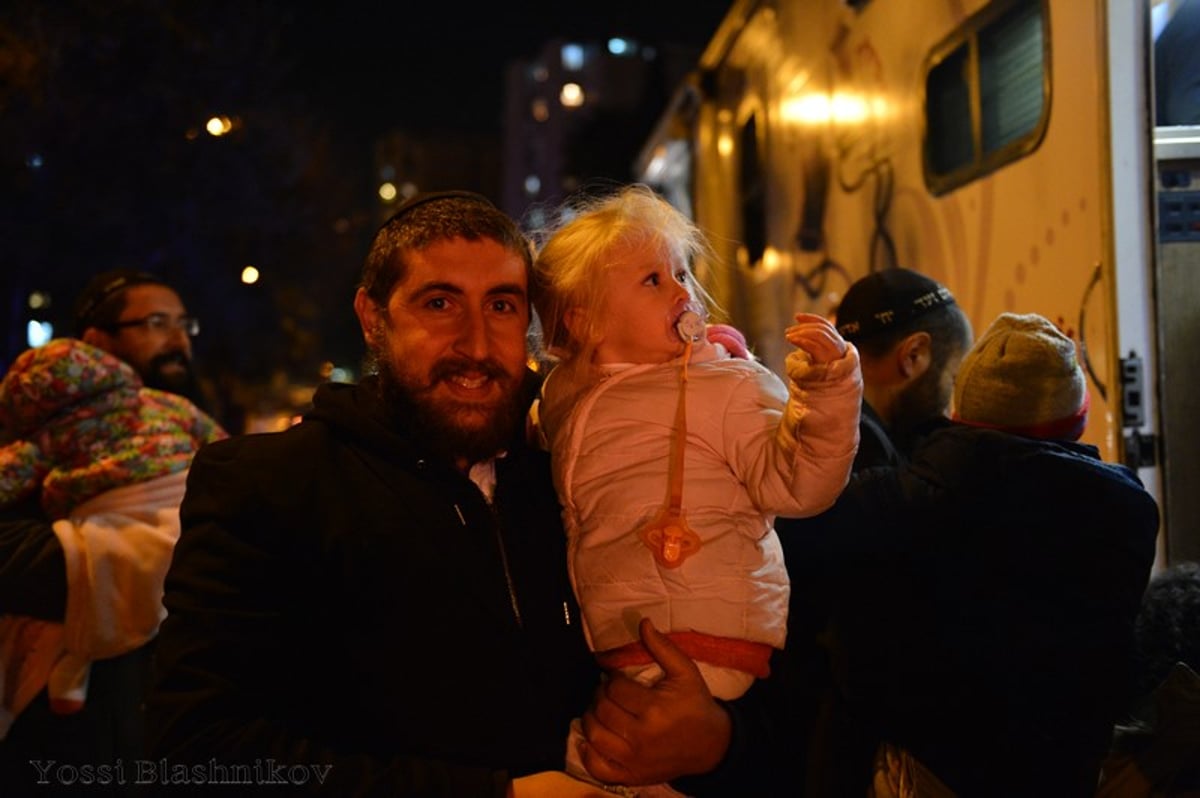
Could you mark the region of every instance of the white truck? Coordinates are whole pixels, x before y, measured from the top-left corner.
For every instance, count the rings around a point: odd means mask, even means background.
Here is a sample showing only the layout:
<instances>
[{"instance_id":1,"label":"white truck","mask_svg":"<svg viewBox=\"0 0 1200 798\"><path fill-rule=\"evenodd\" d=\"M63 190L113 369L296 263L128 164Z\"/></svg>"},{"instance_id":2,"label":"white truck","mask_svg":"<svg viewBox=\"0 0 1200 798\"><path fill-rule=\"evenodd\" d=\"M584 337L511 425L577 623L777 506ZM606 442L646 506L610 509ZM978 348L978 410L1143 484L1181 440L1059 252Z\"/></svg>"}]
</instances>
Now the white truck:
<instances>
[{"instance_id":1,"label":"white truck","mask_svg":"<svg viewBox=\"0 0 1200 798\"><path fill-rule=\"evenodd\" d=\"M1200 376L1200 127L1155 125L1153 47L1155 30L1177 0L769 0L736 0L638 156L636 175L690 214L713 240L720 263L700 264L701 276L764 361L779 370L786 350L782 331L798 310L832 314L848 284L870 271L901 266L924 272L950 287L979 333L1002 311L1037 312L1055 321L1079 341L1089 381L1091 416L1084 440L1098 446L1106 460L1128 462L1158 499L1163 516L1158 565L1200 558L1200 401L1192 381Z\"/></svg>"}]
</instances>

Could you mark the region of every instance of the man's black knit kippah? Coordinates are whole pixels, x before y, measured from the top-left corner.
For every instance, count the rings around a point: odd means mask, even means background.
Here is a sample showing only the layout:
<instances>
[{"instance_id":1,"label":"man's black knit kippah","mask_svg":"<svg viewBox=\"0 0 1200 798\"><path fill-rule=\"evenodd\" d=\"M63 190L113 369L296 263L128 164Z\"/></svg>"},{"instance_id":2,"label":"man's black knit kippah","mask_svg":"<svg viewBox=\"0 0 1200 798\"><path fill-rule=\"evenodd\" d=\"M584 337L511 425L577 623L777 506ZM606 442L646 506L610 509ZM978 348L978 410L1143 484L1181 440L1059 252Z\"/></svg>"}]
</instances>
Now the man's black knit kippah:
<instances>
[{"instance_id":1,"label":"man's black knit kippah","mask_svg":"<svg viewBox=\"0 0 1200 798\"><path fill-rule=\"evenodd\" d=\"M131 268L117 268L95 275L89 282L77 300L74 307L74 323L77 336L81 336L87 329L94 324L96 311L110 298L119 292L136 285L161 285L169 287L163 279L151 273Z\"/></svg>"},{"instance_id":2,"label":"man's black knit kippah","mask_svg":"<svg viewBox=\"0 0 1200 798\"><path fill-rule=\"evenodd\" d=\"M950 291L937 282L917 272L902 268L893 268L870 274L856 282L849 288L836 313L837 328L843 337L852 342L898 327L935 309L956 302Z\"/></svg>"},{"instance_id":3,"label":"man's black knit kippah","mask_svg":"<svg viewBox=\"0 0 1200 798\"><path fill-rule=\"evenodd\" d=\"M494 207L494 203L485 196L476 192L461 190L446 190L421 193L415 195L401 203L382 226L382 228L407 215L416 208L435 201L451 199L469 200Z\"/></svg>"}]
</instances>

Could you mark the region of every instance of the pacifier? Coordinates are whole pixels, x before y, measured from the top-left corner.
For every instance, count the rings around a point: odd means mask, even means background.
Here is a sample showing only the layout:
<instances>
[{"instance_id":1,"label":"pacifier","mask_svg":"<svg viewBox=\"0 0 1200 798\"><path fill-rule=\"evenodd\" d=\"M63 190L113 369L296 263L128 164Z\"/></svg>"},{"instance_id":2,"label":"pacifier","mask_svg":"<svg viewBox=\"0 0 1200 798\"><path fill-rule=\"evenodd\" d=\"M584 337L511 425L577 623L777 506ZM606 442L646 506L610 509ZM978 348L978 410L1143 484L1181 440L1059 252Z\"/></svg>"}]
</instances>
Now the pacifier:
<instances>
[{"instance_id":1,"label":"pacifier","mask_svg":"<svg viewBox=\"0 0 1200 798\"><path fill-rule=\"evenodd\" d=\"M706 327L703 317L694 309L690 308L683 311L674 324L676 331L683 342L697 342L703 338Z\"/></svg>"},{"instance_id":2,"label":"pacifier","mask_svg":"<svg viewBox=\"0 0 1200 798\"><path fill-rule=\"evenodd\" d=\"M681 509L676 507L668 507L654 519L638 530L638 536L643 545L647 547L658 564L665 569L675 569L682 565L687 558L699 551L703 544L701 538L690 528Z\"/></svg>"}]
</instances>

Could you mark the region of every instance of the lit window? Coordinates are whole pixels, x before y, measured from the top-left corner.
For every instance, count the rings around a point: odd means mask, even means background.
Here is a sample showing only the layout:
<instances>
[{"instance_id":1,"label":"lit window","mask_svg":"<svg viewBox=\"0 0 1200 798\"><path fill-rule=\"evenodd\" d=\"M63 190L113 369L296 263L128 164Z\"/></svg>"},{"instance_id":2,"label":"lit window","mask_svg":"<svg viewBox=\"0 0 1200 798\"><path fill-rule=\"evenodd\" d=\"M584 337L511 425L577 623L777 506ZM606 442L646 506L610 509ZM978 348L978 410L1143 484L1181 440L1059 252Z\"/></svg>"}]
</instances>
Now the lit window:
<instances>
[{"instance_id":1,"label":"lit window","mask_svg":"<svg viewBox=\"0 0 1200 798\"><path fill-rule=\"evenodd\" d=\"M610 53L617 56L634 54L636 47L634 43L626 39L620 38L610 38L607 43L607 48Z\"/></svg>"},{"instance_id":2,"label":"lit window","mask_svg":"<svg viewBox=\"0 0 1200 798\"><path fill-rule=\"evenodd\" d=\"M233 122L229 117L223 116L214 116L207 121L205 127L208 133L214 137L218 137L230 133L233 128Z\"/></svg>"},{"instance_id":3,"label":"lit window","mask_svg":"<svg viewBox=\"0 0 1200 798\"><path fill-rule=\"evenodd\" d=\"M43 345L52 339L53 335L53 326L50 322L34 320L30 320L27 325L27 343L29 347L38 347Z\"/></svg>"},{"instance_id":4,"label":"lit window","mask_svg":"<svg viewBox=\"0 0 1200 798\"><path fill-rule=\"evenodd\" d=\"M564 44L561 50L561 61L564 69L570 71L577 71L583 68L584 60L584 50L582 46L577 44Z\"/></svg>"},{"instance_id":5,"label":"lit window","mask_svg":"<svg viewBox=\"0 0 1200 798\"><path fill-rule=\"evenodd\" d=\"M582 87L576 83L569 83L564 84L560 92L560 102L565 107L573 108L582 106L585 101L585 97Z\"/></svg>"}]
</instances>

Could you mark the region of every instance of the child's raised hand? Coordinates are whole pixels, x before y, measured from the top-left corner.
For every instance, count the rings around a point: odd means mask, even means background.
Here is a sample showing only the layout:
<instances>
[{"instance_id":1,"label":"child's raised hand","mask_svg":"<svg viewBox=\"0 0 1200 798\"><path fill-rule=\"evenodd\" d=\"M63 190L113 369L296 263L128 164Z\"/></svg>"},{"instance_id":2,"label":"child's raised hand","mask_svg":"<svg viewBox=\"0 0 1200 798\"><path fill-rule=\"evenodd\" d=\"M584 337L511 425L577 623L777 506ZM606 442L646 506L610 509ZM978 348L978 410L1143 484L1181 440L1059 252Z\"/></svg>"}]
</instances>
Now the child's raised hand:
<instances>
[{"instance_id":1,"label":"child's raised hand","mask_svg":"<svg viewBox=\"0 0 1200 798\"><path fill-rule=\"evenodd\" d=\"M836 360L844 356L847 350L847 343L828 320L816 314L800 313L795 316L797 323L786 329L785 335L789 343L808 354L813 364L822 364Z\"/></svg>"}]
</instances>

